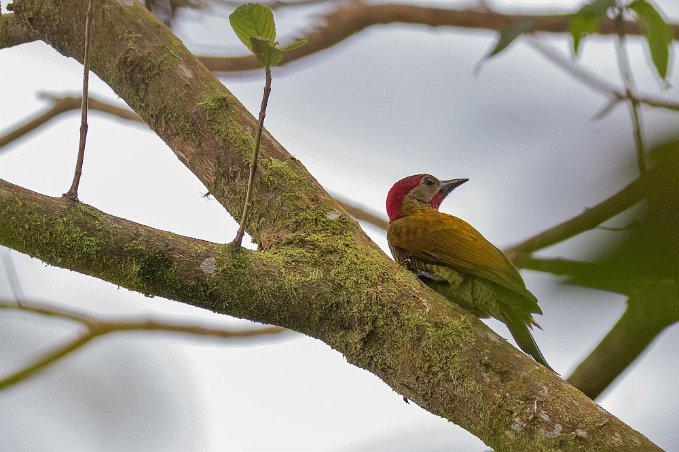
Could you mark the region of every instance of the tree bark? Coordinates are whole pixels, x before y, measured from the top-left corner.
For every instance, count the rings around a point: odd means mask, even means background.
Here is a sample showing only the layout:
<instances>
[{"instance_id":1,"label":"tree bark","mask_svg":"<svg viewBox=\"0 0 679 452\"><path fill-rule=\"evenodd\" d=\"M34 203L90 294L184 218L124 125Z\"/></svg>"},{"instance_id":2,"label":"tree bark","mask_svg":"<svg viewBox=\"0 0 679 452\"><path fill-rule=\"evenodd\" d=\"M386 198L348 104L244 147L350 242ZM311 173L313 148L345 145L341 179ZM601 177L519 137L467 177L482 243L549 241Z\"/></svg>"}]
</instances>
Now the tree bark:
<instances>
[{"instance_id":1,"label":"tree bark","mask_svg":"<svg viewBox=\"0 0 679 452\"><path fill-rule=\"evenodd\" d=\"M263 250L251 251L175 235L114 217L86 205L34 193L6 182L0 182L0 243L55 265L68 268L153 296L163 296L222 313L283 326L316 337L343 353L348 361L379 376L396 391L431 412L444 417L470 431L496 450L658 450L655 445L546 369L509 345L479 320L433 292L383 254L301 165L265 132L260 152L262 165L255 182L254 204L246 228ZM95 1L96 31L92 45L91 68L144 119L228 211L238 218L242 212L245 187L257 122L160 21L138 4L112 0ZM17 0L14 4L15 15L63 55L82 59L82 29L87 0Z\"/></svg>"}]
</instances>

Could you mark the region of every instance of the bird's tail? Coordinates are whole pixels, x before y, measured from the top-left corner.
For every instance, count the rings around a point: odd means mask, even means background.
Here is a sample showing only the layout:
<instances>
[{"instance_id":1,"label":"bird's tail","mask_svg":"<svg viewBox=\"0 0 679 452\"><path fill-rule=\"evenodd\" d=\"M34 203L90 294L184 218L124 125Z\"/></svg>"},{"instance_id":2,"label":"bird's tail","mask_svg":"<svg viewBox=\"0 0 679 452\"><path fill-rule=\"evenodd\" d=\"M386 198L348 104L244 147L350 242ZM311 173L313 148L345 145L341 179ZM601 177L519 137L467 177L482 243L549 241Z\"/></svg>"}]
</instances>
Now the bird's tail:
<instances>
[{"instance_id":1,"label":"bird's tail","mask_svg":"<svg viewBox=\"0 0 679 452\"><path fill-rule=\"evenodd\" d=\"M529 324L522 319L516 318L517 316L505 315L504 320L511 334L516 342L522 350L531 356L537 361L549 369L554 371L547 362L534 339L529 329Z\"/></svg>"}]
</instances>

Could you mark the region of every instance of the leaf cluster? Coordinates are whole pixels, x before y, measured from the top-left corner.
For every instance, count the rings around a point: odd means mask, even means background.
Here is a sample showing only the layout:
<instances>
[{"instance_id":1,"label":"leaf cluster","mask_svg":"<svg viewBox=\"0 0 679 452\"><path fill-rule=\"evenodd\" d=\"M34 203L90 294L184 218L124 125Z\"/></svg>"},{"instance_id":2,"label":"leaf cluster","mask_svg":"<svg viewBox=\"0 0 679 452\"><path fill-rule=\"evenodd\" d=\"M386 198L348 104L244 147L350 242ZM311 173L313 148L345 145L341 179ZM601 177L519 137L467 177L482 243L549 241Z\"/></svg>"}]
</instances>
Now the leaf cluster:
<instances>
[{"instance_id":1,"label":"leaf cluster","mask_svg":"<svg viewBox=\"0 0 679 452\"><path fill-rule=\"evenodd\" d=\"M661 79L667 80L670 56L672 48L673 31L657 7L647 0L634 0L628 3L623 3L617 0L591 0L569 16L570 33L572 38L572 49L575 57L580 51L582 39L591 34L598 32L601 22L604 18L618 14L623 16L627 14L632 15L640 23L654 67ZM501 32L492 50L488 53L487 58L494 56L505 50L511 43L524 33L531 33L536 21L523 19L516 22Z\"/></svg>"},{"instance_id":2,"label":"leaf cluster","mask_svg":"<svg viewBox=\"0 0 679 452\"><path fill-rule=\"evenodd\" d=\"M672 29L657 8L647 0L635 0L626 4L619 4L614 0L594 0L584 5L570 18L570 30L573 42L573 51L574 55L578 54L582 38L598 31L601 20L609 14L616 11L619 15L632 14L640 24L655 68L660 78L664 80L667 78L673 33Z\"/></svg>"},{"instance_id":3,"label":"leaf cluster","mask_svg":"<svg viewBox=\"0 0 679 452\"><path fill-rule=\"evenodd\" d=\"M284 52L296 49L306 44L307 40L301 39L282 47L281 48L276 40L276 29L272 10L267 6L255 3L247 3L238 7L229 17L231 26L238 37L247 48L254 54L268 71L271 66L279 64L283 57Z\"/></svg>"}]
</instances>

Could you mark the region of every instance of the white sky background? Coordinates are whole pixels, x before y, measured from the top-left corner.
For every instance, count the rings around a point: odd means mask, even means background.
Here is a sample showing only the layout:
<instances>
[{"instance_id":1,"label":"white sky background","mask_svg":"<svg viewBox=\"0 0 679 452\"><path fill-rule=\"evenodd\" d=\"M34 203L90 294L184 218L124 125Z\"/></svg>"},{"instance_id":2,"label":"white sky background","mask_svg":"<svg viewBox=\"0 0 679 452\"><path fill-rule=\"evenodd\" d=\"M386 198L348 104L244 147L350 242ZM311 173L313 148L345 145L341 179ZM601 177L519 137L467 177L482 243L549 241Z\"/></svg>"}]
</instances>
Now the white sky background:
<instances>
[{"instance_id":1,"label":"white sky background","mask_svg":"<svg viewBox=\"0 0 679 452\"><path fill-rule=\"evenodd\" d=\"M387 190L398 178L426 171L443 178L468 177L472 179L443 204L442 210L467 219L496 244L504 247L568 218L612 194L636 177L632 136L627 109L621 106L601 121L591 120L607 100L558 70L522 42L485 64L477 77L472 69L496 39L493 32L385 25L369 29L326 52L276 70L266 127L326 188L382 213ZM315 451L484 450L486 446L464 430L409 404L372 374L347 364L343 357L319 341L300 336L274 340L271 344L226 346L221 341L149 334L123 334L99 340L31 381L0 394L0 451L136 451L311 450ZM92 112L80 199L104 211L165 230L219 242L230 241L237 226L216 201L203 200L201 184L148 129ZM567 376L611 328L624 309L624 298L577 288L558 287L552 276L524 271L528 287L539 297L544 313L536 339L551 365ZM603 406L668 450L679 448L676 424L679 396L675 389L679 328L670 327L627 374L599 400ZM27 299L52 301L106 313L163 313L210 324L243 325L238 321L158 298L150 299L76 273L45 266L42 262L11 252ZM0 135L44 105L34 94L38 91L79 95L81 65L36 42L0 52ZM55 197L69 189L77 147L79 114L74 111L0 152L0 178ZM0 318L0 375L8 372L74 331L67 323L3 312ZM212 18L196 12L181 13L175 30L195 53L243 53L227 25L228 10L214 10ZM611 82L619 83L611 37L587 39L581 62ZM629 48L638 84L645 92L677 99L677 88L663 90L650 69L640 40L631 38ZM254 113L259 107L263 76L256 74L221 77L228 88ZM645 130L652 143L676 129L677 115L644 110ZM568 256L609 236L596 231L549 250L552 255ZM295 12L276 16L281 40L307 24ZM109 88L93 76L91 93L119 102ZM494 2L499 9L517 6L524 9L554 2ZM679 6L667 0L658 2L669 16L679 20ZM549 37L545 40L567 53L567 37ZM0 298L12 296L0 267ZM366 228L375 241L386 249L384 232ZM507 338L507 330L496 321L488 323ZM577 2L562 2L566 10Z\"/></svg>"}]
</instances>

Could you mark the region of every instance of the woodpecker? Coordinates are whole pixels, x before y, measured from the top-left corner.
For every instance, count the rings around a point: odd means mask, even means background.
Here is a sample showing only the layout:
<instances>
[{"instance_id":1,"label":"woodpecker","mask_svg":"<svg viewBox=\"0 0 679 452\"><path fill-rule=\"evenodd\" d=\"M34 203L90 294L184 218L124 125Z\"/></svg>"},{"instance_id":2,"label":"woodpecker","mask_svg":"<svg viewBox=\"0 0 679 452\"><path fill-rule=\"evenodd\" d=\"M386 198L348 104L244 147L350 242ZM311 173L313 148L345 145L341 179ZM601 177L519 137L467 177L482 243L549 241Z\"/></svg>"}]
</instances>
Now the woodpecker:
<instances>
[{"instance_id":1,"label":"woodpecker","mask_svg":"<svg viewBox=\"0 0 679 452\"><path fill-rule=\"evenodd\" d=\"M520 348L546 367L551 369L538 347L528 328L539 327L532 314L542 314L536 298L527 288L519 272L507 257L468 223L454 216L439 212L442 201L457 187L469 179L456 179L440 181L430 174L420 174L401 179L390 189L386 202L389 224L387 231L388 244L395 260L416 274L425 284L478 317L493 317L505 323Z\"/></svg>"}]
</instances>

